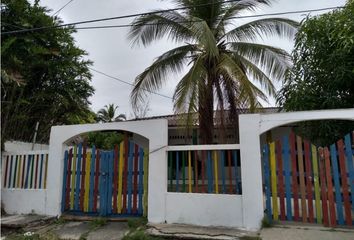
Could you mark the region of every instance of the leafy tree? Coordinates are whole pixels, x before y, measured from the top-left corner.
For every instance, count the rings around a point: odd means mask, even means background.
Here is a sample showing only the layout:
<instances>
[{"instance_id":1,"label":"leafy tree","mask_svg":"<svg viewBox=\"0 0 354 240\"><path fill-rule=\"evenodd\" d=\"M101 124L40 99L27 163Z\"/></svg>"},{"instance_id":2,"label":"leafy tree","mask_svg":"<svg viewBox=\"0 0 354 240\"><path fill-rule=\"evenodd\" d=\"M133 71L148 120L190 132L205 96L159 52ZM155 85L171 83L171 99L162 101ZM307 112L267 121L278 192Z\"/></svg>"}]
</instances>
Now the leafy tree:
<instances>
[{"instance_id":1,"label":"leafy tree","mask_svg":"<svg viewBox=\"0 0 354 240\"><path fill-rule=\"evenodd\" d=\"M266 94L275 95L275 90L272 80L283 79L284 75L290 64L290 57L285 51L279 48L258 43L255 41L265 36L294 37L298 23L289 19L277 18L258 19L244 24L240 23L234 18L248 11L253 11L260 6L270 6L271 0L264 0L225 2L218 0L172 0L178 7L185 7L185 9L145 15L139 17L134 20L129 36L136 45L141 44L146 46L165 37L181 45L161 55L135 79L135 86L131 94L131 100L134 108L144 101L147 93L158 90L168 78L169 73L180 73L186 65L190 66L189 70L178 83L174 93L174 109L176 113L187 113L187 126L192 120L192 112L199 112L199 124L201 131L201 138L204 143L212 143L213 129L214 124L213 119L215 104L222 114L222 124L227 116L236 128L237 122L237 107L246 105L252 109L259 105L259 99L267 100ZM229 110L230 114L223 118L225 108Z\"/></svg>"},{"instance_id":2,"label":"leafy tree","mask_svg":"<svg viewBox=\"0 0 354 240\"><path fill-rule=\"evenodd\" d=\"M120 132L114 131L110 131L106 132L89 132L85 138L89 146L95 145L96 148L101 149L110 150L114 148L114 146L120 144L120 142L124 140L124 136L125 135Z\"/></svg>"},{"instance_id":3,"label":"leafy tree","mask_svg":"<svg viewBox=\"0 0 354 240\"><path fill-rule=\"evenodd\" d=\"M109 105L105 105L104 108L100 109L97 114L97 117L98 121L105 122L112 122L125 121L126 119L126 118L125 114L120 114L116 115L116 114L118 107L113 104L107 104Z\"/></svg>"},{"instance_id":4,"label":"leafy tree","mask_svg":"<svg viewBox=\"0 0 354 240\"><path fill-rule=\"evenodd\" d=\"M76 31L72 28L52 28L46 30L12 34L2 34L5 32L22 29L49 26L55 26L63 22L57 17L50 17L48 9L39 6L37 0L33 6L26 0L6 0L2 2L1 15L1 47L2 60L1 65L2 110L1 119L2 124L1 135L2 144L5 140L13 139L18 140L31 141L36 123L39 121L38 142L47 142L51 126L56 125L89 122L94 122L94 114L89 108L88 98L93 94L94 90L90 83L91 75L88 68L92 62L83 58L88 54L76 46L72 34Z\"/></svg>"},{"instance_id":5,"label":"leafy tree","mask_svg":"<svg viewBox=\"0 0 354 240\"><path fill-rule=\"evenodd\" d=\"M295 40L295 48L292 54L294 65L289 74L278 96L278 102L285 110L290 111L321 109L354 108L354 1L350 0L343 9L338 10L318 16L309 18L302 22L301 26ZM340 121L322 121L320 122L310 122L300 125L300 132L307 137L321 144L328 144L332 143L340 137L354 129L354 124L350 122Z\"/></svg>"}]
</instances>

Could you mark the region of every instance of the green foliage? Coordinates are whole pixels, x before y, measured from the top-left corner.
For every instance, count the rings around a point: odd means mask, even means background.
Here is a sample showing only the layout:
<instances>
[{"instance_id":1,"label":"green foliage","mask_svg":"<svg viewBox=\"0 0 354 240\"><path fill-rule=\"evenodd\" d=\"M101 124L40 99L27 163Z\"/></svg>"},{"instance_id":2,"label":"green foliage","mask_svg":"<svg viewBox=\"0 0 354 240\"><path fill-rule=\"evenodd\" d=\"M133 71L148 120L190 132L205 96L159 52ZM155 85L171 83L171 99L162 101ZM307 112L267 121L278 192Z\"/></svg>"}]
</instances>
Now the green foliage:
<instances>
[{"instance_id":1,"label":"green foliage","mask_svg":"<svg viewBox=\"0 0 354 240\"><path fill-rule=\"evenodd\" d=\"M125 121L126 119L126 118L125 114L120 114L116 115L116 111L118 110L118 106L116 106L113 104L107 104L109 105L105 105L104 108L100 109L97 114L97 120L101 122L114 122Z\"/></svg>"},{"instance_id":2,"label":"green foliage","mask_svg":"<svg viewBox=\"0 0 354 240\"><path fill-rule=\"evenodd\" d=\"M301 26L295 40L295 48L292 54L294 65L292 69L289 73L285 83L278 96L278 102L286 111L292 111L322 109L350 108L354 107L354 11L354 0L349 0L344 8L333 12L314 17L308 18L302 22ZM324 121L320 122L306 123L306 125L301 125L300 131L309 139L325 144L333 143L337 139L350 131L354 129L354 125L351 123Z\"/></svg>"},{"instance_id":3,"label":"green foliage","mask_svg":"<svg viewBox=\"0 0 354 240\"><path fill-rule=\"evenodd\" d=\"M142 217L140 218L134 218L128 219L128 225L130 229L136 229L140 227L145 227L148 221L147 222L147 218Z\"/></svg>"},{"instance_id":4,"label":"green foliage","mask_svg":"<svg viewBox=\"0 0 354 240\"><path fill-rule=\"evenodd\" d=\"M114 146L120 144L120 143L124 138L124 134L115 131L113 132L91 132L87 134L87 140L88 146L96 145L95 146L95 147L101 149L110 150L114 148Z\"/></svg>"},{"instance_id":5,"label":"green foliage","mask_svg":"<svg viewBox=\"0 0 354 240\"><path fill-rule=\"evenodd\" d=\"M266 215L265 215L262 220L261 223L261 227L264 228L271 228L273 225L272 224Z\"/></svg>"},{"instance_id":6,"label":"green foliage","mask_svg":"<svg viewBox=\"0 0 354 240\"><path fill-rule=\"evenodd\" d=\"M1 140L14 140L31 141L33 136L36 123L39 122L39 128L37 138L38 142L47 142L51 126L76 123L94 122L94 114L89 108L88 98L93 95L94 89L90 84L91 74L88 67L93 63L85 58L87 53L76 46L72 34L76 31L71 27L65 28L53 28L41 31L2 35L1 40L1 86L2 94L1 99L2 103L1 120L2 124L1 135ZM1 33L25 28L30 28L59 25L63 22L57 17L52 17L47 9L36 4L32 5L26 0L6 0L2 2L1 19Z\"/></svg>"},{"instance_id":7,"label":"green foliage","mask_svg":"<svg viewBox=\"0 0 354 240\"><path fill-rule=\"evenodd\" d=\"M144 230L137 230L123 237L123 240L163 240L163 238L147 235Z\"/></svg>"},{"instance_id":8,"label":"green foliage","mask_svg":"<svg viewBox=\"0 0 354 240\"><path fill-rule=\"evenodd\" d=\"M95 229L106 225L107 223L107 219L105 218L96 218L90 222L91 227Z\"/></svg>"},{"instance_id":9,"label":"green foliage","mask_svg":"<svg viewBox=\"0 0 354 240\"><path fill-rule=\"evenodd\" d=\"M165 53L159 57L135 79L135 86L131 94L131 100L134 108L146 100L146 95L161 88L169 78L169 74L179 74L187 67L188 71L178 83L174 93L174 109L176 113L187 113L185 121L187 126L191 125L193 120L192 113L199 112L199 124L203 143L212 143L214 124L213 118L216 105L222 116L220 126L224 126L226 117L229 123L237 130L237 108L251 107L251 111L260 105L259 99L267 100L267 95L275 95L273 80L283 79L286 71L290 65L290 57L284 50L255 42L263 36L274 36L292 38L296 32L298 23L289 19L277 18L258 19L247 23L243 23L231 18L253 10L258 7L270 6L271 0L259 1L228 2L208 0L198 0L182 1L174 0L175 4L186 9L179 11L172 11L140 16L134 20L129 36L134 45L142 45L146 46L165 37L181 45ZM192 6L209 3L211 4L196 8ZM224 114L224 110L231 110L228 115ZM260 87L256 87L256 82Z\"/></svg>"}]
</instances>

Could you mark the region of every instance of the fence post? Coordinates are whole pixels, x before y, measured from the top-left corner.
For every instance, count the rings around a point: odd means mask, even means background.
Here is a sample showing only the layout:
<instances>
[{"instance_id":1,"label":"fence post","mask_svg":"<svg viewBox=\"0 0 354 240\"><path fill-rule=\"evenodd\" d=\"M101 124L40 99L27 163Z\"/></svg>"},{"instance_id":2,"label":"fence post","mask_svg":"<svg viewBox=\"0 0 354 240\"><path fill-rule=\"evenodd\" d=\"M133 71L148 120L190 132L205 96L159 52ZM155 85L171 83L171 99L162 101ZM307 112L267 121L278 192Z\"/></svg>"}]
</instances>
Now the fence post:
<instances>
[{"instance_id":1,"label":"fence post","mask_svg":"<svg viewBox=\"0 0 354 240\"><path fill-rule=\"evenodd\" d=\"M245 229L252 230L256 230L260 229L261 221L263 217L263 197L262 182L260 146L260 114L239 115L240 142L241 162L242 194L243 204L243 223Z\"/></svg>"}]
</instances>

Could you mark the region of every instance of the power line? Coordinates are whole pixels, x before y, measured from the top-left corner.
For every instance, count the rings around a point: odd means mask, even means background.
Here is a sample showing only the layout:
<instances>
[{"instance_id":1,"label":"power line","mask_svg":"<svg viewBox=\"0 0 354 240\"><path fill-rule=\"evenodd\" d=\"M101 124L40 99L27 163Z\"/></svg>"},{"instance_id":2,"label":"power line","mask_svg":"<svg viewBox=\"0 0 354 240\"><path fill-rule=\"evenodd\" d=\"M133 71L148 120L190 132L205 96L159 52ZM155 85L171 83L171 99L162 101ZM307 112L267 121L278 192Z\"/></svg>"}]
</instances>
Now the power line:
<instances>
[{"instance_id":1,"label":"power line","mask_svg":"<svg viewBox=\"0 0 354 240\"><path fill-rule=\"evenodd\" d=\"M162 13L174 11L183 10L197 7L201 7L221 3L228 3L237 1L239 0L230 0L226 1L221 1L210 3L199 4L191 6L185 7L174 8L163 10L154 11L148 12L131 14L127 15L117 16L113 17L96 19L77 22L72 23L55 25L51 26L41 27L29 29L12 31L1 33L1 35L17 33L22 33L41 30L50 29L55 28L72 26L89 23L107 21L120 19L131 18L140 16L145 15L149 15Z\"/></svg>"},{"instance_id":2,"label":"power line","mask_svg":"<svg viewBox=\"0 0 354 240\"><path fill-rule=\"evenodd\" d=\"M94 69L90 67L88 68L91 69L91 70L107 77L112 79L123 83L134 87L135 85L131 83L120 79L116 77L110 75L98 70ZM173 99L173 98L169 96L165 95L152 91L145 89L141 89L143 90L156 95L166 98L174 100Z\"/></svg>"},{"instance_id":3,"label":"power line","mask_svg":"<svg viewBox=\"0 0 354 240\"><path fill-rule=\"evenodd\" d=\"M143 15L167 12L177 10L184 9L188 7L182 7L184 8L179 8L164 10L145 13L128 15L121 16L109 18L105 18L85 21L58 25L55 26L43 27L28 29L18 30L1 33L1 35L17 33L22 33L41 30L56 28L69 26L73 26L88 23L98 22L111 20L118 19L133 17ZM302 10L294 11L281 12L262 14L253 15L245 16L238 16L227 18L228 19L243 19L261 17L270 16L295 14L311 12L316 12L328 10L344 8L343 6L337 6L335 7L330 7L315 9ZM136 26L133 24L121 24L119 25L112 25L96 26L82 27L74 28L77 30L93 29L116 28L120 28ZM177 23L182 23L199 22L203 20L197 20L193 21L189 20L187 21L179 22ZM198 7L206 5L215 4L217 3L211 3L207 4L196 5L193 7ZM158 23L154 24L143 24L146 25L154 25L165 24L163 23ZM236 1L234 0L232 1L225 1L224 3Z\"/></svg>"},{"instance_id":4,"label":"power line","mask_svg":"<svg viewBox=\"0 0 354 240\"><path fill-rule=\"evenodd\" d=\"M68 5L73 1L75 0L69 0L68 2L55 12L52 16L55 16L56 15Z\"/></svg>"},{"instance_id":5,"label":"power line","mask_svg":"<svg viewBox=\"0 0 354 240\"><path fill-rule=\"evenodd\" d=\"M331 7L318 9L302 10L295 11L281 12L254 15L246 16L240 16L227 18L227 20L230 19L239 19L254 18L268 16L274 16L294 14L304 13L311 12L316 12L328 10L344 8L340 6L336 6L338 7ZM75 28L76 30L97 29L121 28L136 26L133 24L123 24L119 25L109 25L97 26L81 27ZM179 23L187 23L196 22L200 22L203 20L197 20L193 21L186 21L176 22ZM155 25L153 26L159 25L163 25L166 23L157 23L153 24L144 24L144 26Z\"/></svg>"}]
</instances>

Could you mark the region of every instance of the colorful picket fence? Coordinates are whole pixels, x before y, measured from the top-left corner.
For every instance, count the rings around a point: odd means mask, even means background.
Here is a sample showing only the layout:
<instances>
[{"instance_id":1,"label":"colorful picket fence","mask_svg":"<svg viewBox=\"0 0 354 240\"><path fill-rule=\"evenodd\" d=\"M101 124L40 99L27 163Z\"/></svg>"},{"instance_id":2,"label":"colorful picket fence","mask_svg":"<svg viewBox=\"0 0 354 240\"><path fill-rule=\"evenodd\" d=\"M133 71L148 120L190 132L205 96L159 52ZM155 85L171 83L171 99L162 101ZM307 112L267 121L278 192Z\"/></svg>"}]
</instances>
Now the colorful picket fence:
<instances>
[{"instance_id":1,"label":"colorful picket fence","mask_svg":"<svg viewBox=\"0 0 354 240\"><path fill-rule=\"evenodd\" d=\"M333 227L337 225L353 226L354 198L354 169L353 165L354 157L354 132L328 147L319 148L298 136L293 133L278 140L265 145L263 149L263 166L266 206L266 210L268 219L278 221L298 221L323 224L327 226Z\"/></svg>"},{"instance_id":2,"label":"colorful picket fence","mask_svg":"<svg viewBox=\"0 0 354 240\"><path fill-rule=\"evenodd\" d=\"M180 150L168 151L168 191L171 192L205 193L224 194L242 194L241 186L240 163L240 155L239 150L192 150L186 151Z\"/></svg>"},{"instance_id":3,"label":"colorful picket fence","mask_svg":"<svg viewBox=\"0 0 354 240\"><path fill-rule=\"evenodd\" d=\"M2 178L3 188L28 189L45 189L46 187L47 174L48 158L48 151L30 151L32 152L20 153L13 153L7 152L3 153L1 162L2 166Z\"/></svg>"},{"instance_id":4,"label":"colorful picket fence","mask_svg":"<svg viewBox=\"0 0 354 240\"><path fill-rule=\"evenodd\" d=\"M113 150L105 151L97 149L93 145L90 149L86 146L81 144L65 151L64 162L64 173L62 203L62 212L70 212L74 214L88 214L104 216L113 216L142 215L146 216L147 212L148 152L141 147L134 143L126 139L119 144L115 146Z\"/></svg>"}]
</instances>

